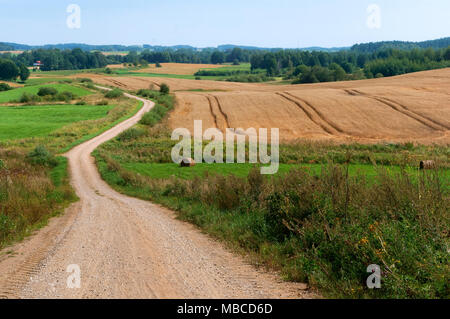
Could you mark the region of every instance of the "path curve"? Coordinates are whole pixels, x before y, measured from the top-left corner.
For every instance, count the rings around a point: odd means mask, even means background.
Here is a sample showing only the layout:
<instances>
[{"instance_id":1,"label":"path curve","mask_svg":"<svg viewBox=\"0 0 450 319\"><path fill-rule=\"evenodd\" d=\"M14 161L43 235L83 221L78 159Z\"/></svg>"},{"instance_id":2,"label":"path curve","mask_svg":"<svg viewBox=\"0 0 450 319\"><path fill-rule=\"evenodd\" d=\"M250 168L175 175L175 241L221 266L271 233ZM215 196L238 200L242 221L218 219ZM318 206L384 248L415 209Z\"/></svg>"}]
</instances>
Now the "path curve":
<instances>
[{"instance_id":1,"label":"path curve","mask_svg":"<svg viewBox=\"0 0 450 319\"><path fill-rule=\"evenodd\" d=\"M62 217L54 218L51 223L29 239L13 247L12 257L0 257L0 292L0 297L33 298L306 298L315 296L306 290L303 284L287 283L280 280L278 275L259 270L226 249L221 244L205 235L192 225L176 220L173 212L152 203L123 195L115 191L101 179L91 154L98 146L136 124L144 114L154 106L153 102L125 94L129 97L142 101L144 105L137 114L102 134L76 147L67 153L71 175L71 182L80 200L71 206ZM81 272L81 287L70 290L67 286L67 278L72 274L67 272L68 265L78 265Z\"/></svg>"}]
</instances>

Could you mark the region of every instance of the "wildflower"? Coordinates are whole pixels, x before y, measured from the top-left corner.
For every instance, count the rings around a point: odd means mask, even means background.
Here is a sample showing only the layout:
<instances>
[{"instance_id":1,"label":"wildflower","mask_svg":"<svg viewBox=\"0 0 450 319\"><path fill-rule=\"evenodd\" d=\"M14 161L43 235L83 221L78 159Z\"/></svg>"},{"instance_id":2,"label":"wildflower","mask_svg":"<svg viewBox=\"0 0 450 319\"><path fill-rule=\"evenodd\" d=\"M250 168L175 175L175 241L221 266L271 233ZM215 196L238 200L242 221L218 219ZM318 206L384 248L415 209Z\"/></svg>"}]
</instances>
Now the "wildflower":
<instances>
[{"instance_id":1,"label":"wildflower","mask_svg":"<svg viewBox=\"0 0 450 319\"><path fill-rule=\"evenodd\" d=\"M360 245L365 245L369 243L369 239L368 241L367 237L363 237L359 242Z\"/></svg>"},{"instance_id":2,"label":"wildflower","mask_svg":"<svg viewBox=\"0 0 450 319\"><path fill-rule=\"evenodd\" d=\"M378 222L374 222L376 223L370 225L369 228L370 231L372 232L376 231L377 225L378 227Z\"/></svg>"}]
</instances>

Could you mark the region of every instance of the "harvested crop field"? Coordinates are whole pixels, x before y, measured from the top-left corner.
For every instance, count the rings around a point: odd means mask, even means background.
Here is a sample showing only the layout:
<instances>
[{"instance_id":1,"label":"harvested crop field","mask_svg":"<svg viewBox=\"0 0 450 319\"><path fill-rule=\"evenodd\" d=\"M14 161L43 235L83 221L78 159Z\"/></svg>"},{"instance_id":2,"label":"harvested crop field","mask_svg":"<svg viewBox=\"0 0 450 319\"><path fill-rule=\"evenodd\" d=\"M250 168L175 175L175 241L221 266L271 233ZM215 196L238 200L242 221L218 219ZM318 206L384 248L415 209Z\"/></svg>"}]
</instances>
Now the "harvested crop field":
<instances>
[{"instance_id":1,"label":"harvested crop field","mask_svg":"<svg viewBox=\"0 0 450 319\"><path fill-rule=\"evenodd\" d=\"M194 120L203 120L204 127L217 127L223 131L227 128L280 128L280 137L284 142L299 139L324 140L333 140L339 142L350 142L373 143L384 141L389 142L406 142L413 141L426 144L433 143L446 144L450 142L450 69L443 69L409 74L395 77L369 80L298 85L285 85L255 84L163 78L119 77L109 77L89 74L98 83L115 86L128 90L136 90L167 83L176 95L179 104L169 118L171 128L184 127L192 129Z\"/></svg>"}]
</instances>

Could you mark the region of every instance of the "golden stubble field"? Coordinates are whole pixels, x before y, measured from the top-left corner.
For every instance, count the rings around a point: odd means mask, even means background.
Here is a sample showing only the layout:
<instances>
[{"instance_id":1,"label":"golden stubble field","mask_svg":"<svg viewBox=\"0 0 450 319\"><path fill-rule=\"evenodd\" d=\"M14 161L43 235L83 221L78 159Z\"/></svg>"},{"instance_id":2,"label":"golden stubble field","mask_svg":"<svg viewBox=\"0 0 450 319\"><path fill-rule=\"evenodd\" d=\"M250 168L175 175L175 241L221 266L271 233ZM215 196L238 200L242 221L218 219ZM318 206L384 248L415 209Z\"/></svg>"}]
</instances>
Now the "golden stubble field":
<instances>
[{"instance_id":1,"label":"golden stubble field","mask_svg":"<svg viewBox=\"0 0 450 319\"><path fill-rule=\"evenodd\" d=\"M450 140L450 68L440 70L426 71L388 78L357 81L296 85L252 84L149 77L110 77L92 74L82 76L89 76L99 83L131 90L153 87L157 88L162 83L167 83L176 95L178 104L170 116L169 123L172 128L183 127L193 130L193 120L203 120L204 127L216 127L223 131L227 128L280 128L280 138L284 141L292 141L297 139L328 140L339 142L359 142L363 143L390 142L408 142L448 144Z\"/></svg>"}]
</instances>

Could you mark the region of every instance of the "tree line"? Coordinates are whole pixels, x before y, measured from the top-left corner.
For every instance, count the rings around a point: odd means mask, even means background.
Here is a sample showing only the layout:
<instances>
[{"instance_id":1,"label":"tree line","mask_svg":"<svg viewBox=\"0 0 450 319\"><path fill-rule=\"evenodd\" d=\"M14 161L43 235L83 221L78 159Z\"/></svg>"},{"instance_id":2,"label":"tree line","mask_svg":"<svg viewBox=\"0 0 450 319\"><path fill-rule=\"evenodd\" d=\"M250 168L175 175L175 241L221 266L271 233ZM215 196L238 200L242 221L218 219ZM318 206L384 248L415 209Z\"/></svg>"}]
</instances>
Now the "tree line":
<instances>
[{"instance_id":1,"label":"tree line","mask_svg":"<svg viewBox=\"0 0 450 319\"><path fill-rule=\"evenodd\" d=\"M23 64L27 66L32 66L37 60L42 62L41 70L45 71L62 70L75 70L80 69L103 68L111 61L106 56L99 52L87 52L78 48L72 50L46 49L42 49L27 51L17 55L6 53L0 56L0 58L9 59L18 65Z\"/></svg>"},{"instance_id":2,"label":"tree line","mask_svg":"<svg viewBox=\"0 0 450 319\"><path fill-rule=\"evenodd\" d=\"M277 52L258 52L251 56L251 70L265 69L268 76L281 76L286 80L293 79L295 83L310 83L360 79L398 75L413 72L448 67L450 66L450 46L446 49L416 49L408 50L388 49L380 50L373 53L362 53L354 51L324 52L314 52L294 50L281 50Z\"/></svg>"},{"instance_id":3,"label":"tree line","mask_svg":"<svg viewBox=\"0 0 450 319\"><path fill-rule=\"evenodd\" d=\"M258 73L265 72L266 78L279 77L297 83L308 83L350 80L398 75L406 73L446 67L450 66L450 46L445 49L422 48L414 48L410 50L405 50L389 48L378 50L374 52L361 52L357 50L345 50L336 52L308 51L293 49L264 50L258 49L244 49L237 47L231 48L225 51L214 49L197 50L193 48L186 48L152 51L147 49L140 52L132 51L125 55L112 55L106 56L100 52L88 52L78 48L70 50L48 49L42 49L27 51L17 55L7 53L0 56L4 60L12 61L18 69L25 73L23 66L32 66L35 61L42 61L42 71L104 68L107 64L114 64L125 63L137 65L145 65L149 63L189 63L214 64L231 63L238 64L248 62L252 65L250 73ZM11 64L3 62L0 68L0 77L18 78L16 70Z\"/></svg>"},{"instance_id":4,"label":"tree line","mask_svg":"<svg viewBox=\"0 0 450 319\"><path fill-rule=\"evenodd\" d=\"M21 81L25 81L29 78L30 72L26 65L22 63L17 64L12 61L8 59L4 59L0 58L0 80L15 81L19 77Z\"/></svg>"}]
</instances>

